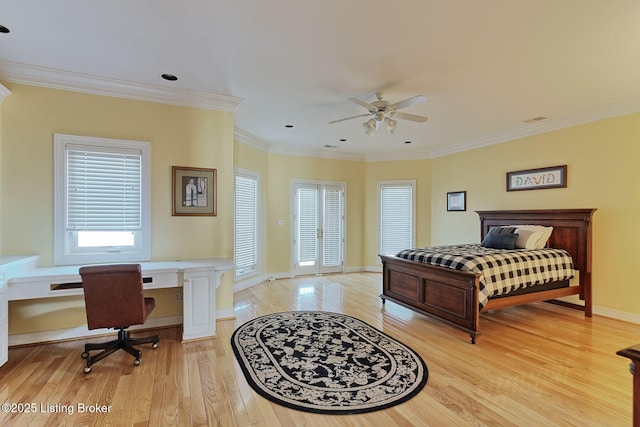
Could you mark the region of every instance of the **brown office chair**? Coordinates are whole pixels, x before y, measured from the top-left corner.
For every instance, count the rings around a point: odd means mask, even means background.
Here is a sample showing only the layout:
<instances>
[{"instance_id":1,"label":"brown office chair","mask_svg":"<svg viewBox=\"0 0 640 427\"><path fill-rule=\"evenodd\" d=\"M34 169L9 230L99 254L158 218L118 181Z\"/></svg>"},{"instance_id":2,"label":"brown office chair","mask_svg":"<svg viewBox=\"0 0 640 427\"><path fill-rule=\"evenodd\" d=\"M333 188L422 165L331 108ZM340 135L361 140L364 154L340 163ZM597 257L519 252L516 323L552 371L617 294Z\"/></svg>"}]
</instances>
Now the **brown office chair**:
<instances>
[{"instance_id":1,"label":"brown office chair","mask_svg":"<svg viewBox=\"0 0 640 427\"><path fill-rule=\"evenodd\" d=\"M130 338L127 328L133 325L143 324L155 306L155 300L151 298L145 298L143 294L143 285L140 264L123 264L80 267L79 272L82 278L88 326L89 329L108 328L118 329L118 339L103 343L86 343L82 357L87 363L83 370L85 374L90 372L93 364L120 349L124 349L135 358L134 365L139 365L142 352L132 346L140 344L151 343L154 349L158 348L159 336L155 335L145 338ZM90 356L89 352L95 350L104 350L94 356Z\"/></svg>"}]
</instances>

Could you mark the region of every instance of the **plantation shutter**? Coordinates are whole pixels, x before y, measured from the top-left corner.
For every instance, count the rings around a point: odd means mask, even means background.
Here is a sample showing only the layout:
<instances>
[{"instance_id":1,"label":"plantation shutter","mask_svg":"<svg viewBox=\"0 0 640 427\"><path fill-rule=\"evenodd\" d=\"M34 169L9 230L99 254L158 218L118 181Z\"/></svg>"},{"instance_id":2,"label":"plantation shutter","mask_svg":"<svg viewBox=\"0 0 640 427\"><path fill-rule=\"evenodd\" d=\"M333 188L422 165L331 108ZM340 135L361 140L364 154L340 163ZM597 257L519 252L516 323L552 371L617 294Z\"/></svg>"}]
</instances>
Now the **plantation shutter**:
<instances>
[{"instance_id":1,"label":"plantation shutter","mask_svg":"<svg viewBox=\"0 0 640 427\"><path fill-rule=\"evenodd\" d=\"M385 254L395 254L401 250L413 247L414 243L413 231L414 229L414 216L413 185L409 184L381 184L379 188L379 235L380 253Z\"/></svg>"},{"instance_id":2,"label":"plantation shutter","mask_svg":"<svg viewBox=\"0 0 640 427\"><path fill-rule=\"evenodd\" d=\"M257 222L258 178L242 174L236 174L235 181L235 260L236 276L256 271L258 267L257 244Z\"/></svg>"},{"instance_id":3,"label":"plantation shutter","mask_svg":"<svg viewBox=\"0 0 640 427\"><path fill-rule=\"evenodd\" d=\"M67 230L84 231L140 231L142 226L142 153L138 150L121 150L111 152L107 150L96 151L80 146L68 145L66 150L67 162L66 200L67 206Z\"/></svg>"}]
</instances>

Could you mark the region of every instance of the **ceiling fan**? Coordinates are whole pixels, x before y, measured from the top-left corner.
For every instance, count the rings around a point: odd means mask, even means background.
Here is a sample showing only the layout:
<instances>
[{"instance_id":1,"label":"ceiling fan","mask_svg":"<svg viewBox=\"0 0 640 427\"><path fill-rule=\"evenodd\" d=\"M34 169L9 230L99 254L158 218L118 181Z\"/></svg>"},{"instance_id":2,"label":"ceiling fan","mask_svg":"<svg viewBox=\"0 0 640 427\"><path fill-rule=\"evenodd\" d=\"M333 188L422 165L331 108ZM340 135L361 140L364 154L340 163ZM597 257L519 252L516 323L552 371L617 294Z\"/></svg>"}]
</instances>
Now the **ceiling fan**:
<instances>
[{"instance_id":1,"label":"ceiling fan","mask_svg":"<svg viewBox=\"0 0 640 427\"><path fill-rule=\"evenodd\" d=\"M351 101L367 109L368 113L349 117L328 122L331 124L353 119L355 118L373 116L362 124L367 135L373 136L380 125L383 121L388 131L393 134L397 126L397 119L407 120L421 123L428 121L427 117L396 111L403 108L426 101L426 97L422 95L418 95L392 104L383 99L383 93L379 92L376 95L377 100L371 103L355 98L351 98Z\"/></svg>"}]
</instances>

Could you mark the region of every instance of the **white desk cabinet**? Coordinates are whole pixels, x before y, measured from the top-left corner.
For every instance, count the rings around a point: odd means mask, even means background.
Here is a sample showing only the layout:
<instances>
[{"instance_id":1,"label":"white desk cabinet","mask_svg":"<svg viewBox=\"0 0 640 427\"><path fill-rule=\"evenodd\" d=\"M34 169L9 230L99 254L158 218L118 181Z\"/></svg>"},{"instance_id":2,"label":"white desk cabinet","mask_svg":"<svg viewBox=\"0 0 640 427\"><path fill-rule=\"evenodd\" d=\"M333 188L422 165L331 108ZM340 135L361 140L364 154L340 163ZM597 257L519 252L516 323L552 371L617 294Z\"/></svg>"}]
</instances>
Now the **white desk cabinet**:
<instances>
[{"instance_id":1,"label":"white desk cabinet","mask_svg":"<svg viewBox=\"0 0 640 427\"><path fill-rule=\"evenodd\" d=\"M215 325L216 286L212 286L215 282L214 271L199 270L197 271L185 271L183 281L183 340L189 340L201 338L211 334L215 335L216 323Z\"/></svg>"},{"instance_id":2,"label":"white desk cabinet","mask_svg":"<svg viewBox=\"0 0 640 427\"><path fill-rule=\"evenodd\" d=\"M0 367L8 361L8 303L9 297L8 282L10 278L23 272L33 269L37 264L38 260L38 256L6 256L0 258Z\"/></svg>"},{"instance_id":3,"label":"white desk cabinet","mask_svg":"<svg viewBox=\"0 0 640 427\"><path fill-rule=\"evenodd\" d=\"M142 273L145 280L144 289L154 289L183 287L183 340L189 340L214 337L216 333L216 290L220 283L222 274L233 269L234 264L231 258L204 259L173 261L141 262ZM2 288L4 292L4 314L6 318L7 301L47 298L75 295L82 295L81 278L78 272L80 266L65 266L37 268L33 267L5 277L6 287ZM6 351L8 338L5 332L0 338L0 356ZM0 320L0 326L7 330L6 320L3 325ZM37 255L33 264L37 265Z\"/></svg>"}]
</instances>

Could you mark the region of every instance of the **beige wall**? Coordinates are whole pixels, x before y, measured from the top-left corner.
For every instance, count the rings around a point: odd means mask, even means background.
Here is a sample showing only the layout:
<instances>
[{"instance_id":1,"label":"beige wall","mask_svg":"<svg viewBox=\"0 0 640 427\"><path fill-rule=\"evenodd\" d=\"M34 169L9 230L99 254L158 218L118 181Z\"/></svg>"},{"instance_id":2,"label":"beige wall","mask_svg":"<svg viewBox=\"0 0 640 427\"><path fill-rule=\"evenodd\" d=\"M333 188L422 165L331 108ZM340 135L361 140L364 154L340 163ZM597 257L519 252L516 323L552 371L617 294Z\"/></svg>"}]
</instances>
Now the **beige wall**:
<instances>
[{"instance_id":1,"label":"beige wall","mask_svg":"<svg viewBox=\"0 0 640 427\"><path fill-rule=\"evenodd\" d=\"M377 222L378 202L377 185L378 181L401 180L416 180L416 246L426 246L431 244L431 222L430 207L432 202L431 179L431 160L427 159L417 160L385 162L371 162L365 164L365 231L364 256L366 268L381 267L381 263L378 256Z\"/></svg>"},{"instance_id":2,"label":"beige wall","mask_svg":"<svg viewBox=\"0 0 640 427\"><path fill-rule=\"evenodd\" d=\"M498 209L597 208L593 223L593 289L594 305L600 308L640 315L640 289L633 278L638 251L636 242L640 240L640 229L635 226L640 216L640 173L637 168L640 157L640 114L632 114L564 129L518 140L433 159L432 216L432 244L441 244L480 241L478 217L474 210ZM506 192L506 172L564 164L568 166L568 188ZM467 190L468 207L466 212L446 212L445 203L446 191Z\"/></svg>"},{"instance_id":3,"label":"beige wall","mask_svg":"<svg viewBox=\"0 0 640 427\"><path fill-rule=\"evenodd\" d=\"M474 210L494 209L598 208L594 218L594 252L593 267L594 303L600 312L633 320L640 314L640 290L632 281L636 242L640 237L640 232L634 226L640 215L640 175L635 168L640 155L640 114L632 114L550 132L531 137L432 159L365 163L267 154L258 149L262 167L266 167L269 182L267 188L268 206L267 211L268 273L287 272L291 270L290 197L290 180L295 179L348 180L348 266L369 268L378 266L376 229L377 201L377 181L415 179L417 183L417 208L416 242L417 246L469 242L478 242L480 238L478 217ZM512 192L505 192L506 171L568 164L568 188ZM446 212L446 192L467 190L467 212ZM278 226L278 219L286 220L286 226Z\"/></svg>"},{"instance_id":4,"label":"beige wall","mask_svg":"<svg viewBox=\"0 0 640 427\"><path fill-rule=\"evenodd\" d=\"M41 266L51 265L53 254L53 133L62 133L110 138L149 141L152 147L152 260L161 260L218 257L232 257L233 251L233 114L221 112L101 96L15 84L5 84L12 92L2 103L0 191L2 255L41 254ZM171 212L171 165L217 168L218 217L172 217ZM80 325L85 322L82 301L77 299L70 301L45 300L28 303L10 303L10 333L57 328L62 320L64 327ZM233 310L232 274L225 274L218 292L218 309ZM173 302L172 295L163 295L154 316L181 314L181 304Z\"/></svg>"},{"instance_id":5,"label":"beige wall","mask_svg":"<svg viewBox=\"0 0 640 427\"><path fill-rule=\"evenodd\" d=\"M417 183L417 246L479 241L478 220L475 209L597 207L594 219L594 305L612 312L640 315L640 291L632 280L636 242L640 233L634 226L640 215L640 177L635 164L640 157L640 113L622 116L433 159L381 162L361 162L274 154L233 141L233 114L11 84L5 85L13 92L2 102L0 161L0 231L3 255L42 254L42 266L52 263L53 233L53 132L152 142L152 256L154 260L233 256L233 167L257 171L261 177L261 205L263 228L261 239L261 274L273 274L291 272L291 180L296 179L347 182L347 268L377 267L377 181L415 179ZM171 165L218 168L218 216L204 218L171 216ZM10 333L18 333L76 326L84 323L82 301L75 298L10 303ZM568 188L513 192L505 192L505 173L512 170L568 164ZM172 301L173 291L158 291L159 304L154 316L180 315L182 306ZM446 192L467 190L467 212L446 212ZM233 310L232 274L225 274L218 295L218 309Z\"/></svg>"},{"instance_id":6,"label":"beige wall","mask_svg":"<svg viewBox=\"0 0 640 427\"><path fill-rule=\"evenodd\" d=\"M267 228L269 251L268 270L273 273L283 273L292 271L291 248L291 181L295 179L326 181L339 181L346 182L346 268L362 266L363 240L364 197L363 190L363 162L282 155L269 153L268 157L269 179L268 187ZM284 220L284 225L279 225L279 220Z\"/></svg>"}]
</instances>

